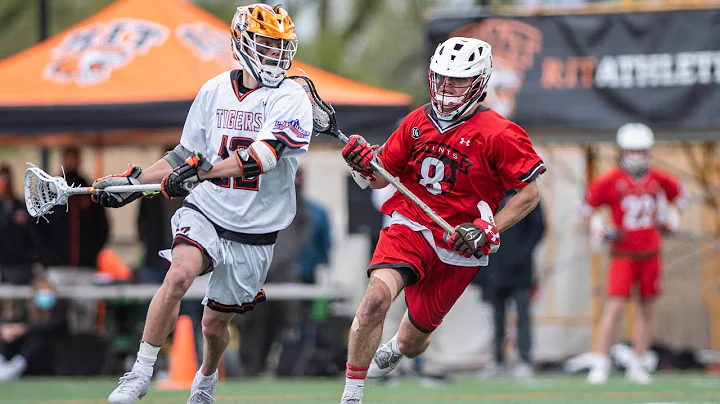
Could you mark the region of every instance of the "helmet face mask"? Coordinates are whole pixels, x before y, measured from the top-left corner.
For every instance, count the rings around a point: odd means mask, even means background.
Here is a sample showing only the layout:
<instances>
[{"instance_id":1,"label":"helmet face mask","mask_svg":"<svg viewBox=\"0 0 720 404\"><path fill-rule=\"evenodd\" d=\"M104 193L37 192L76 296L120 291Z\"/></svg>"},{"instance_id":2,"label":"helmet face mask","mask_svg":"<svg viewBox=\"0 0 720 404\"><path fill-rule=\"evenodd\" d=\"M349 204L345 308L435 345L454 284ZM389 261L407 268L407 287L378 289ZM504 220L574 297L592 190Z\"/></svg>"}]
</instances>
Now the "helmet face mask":
<instances>
[{"instance_id":1,"label":"helmet face mask","mask_svg":"<svg viewBox=\"0 0 720 404\"><path fill-rule=\"evenodd\" d=\"M451 119L457 116L461 116L482 94L480 90L485 87L483 82L486 78L481 76L471 77L457 77L445 76L430 70L428 79L430 88L430 97L433 108L440 118L447 117Z\"/></svg>"},{"instance_id":2,"label":"helmet face mask","mask_svg":"<svg viewBox=\"0 0 720 404\"><path fill-rule=\"evenodd\" d=\"M294 32L294 26L289 16L285 11L278 6L274 8L263 4L256 4L244 7L239 6L231 24L232 46L233 55L241 64L244 70L252 74L255 79L260 85L270 87L278 87L284 78L287 71L290 67L297 50L297 39Z\"/></svg>"},{"instance_id":3,"label":"helmet face mask","mask_svg":"<svg viewBox=\"0 0 720 404\"><path fill-rule=\"evenodd\" d=\"M492 65L491 46L485 42L474 38L453 37L438 45L431 59L428 74L428 81L432 108L439 119L449 121L457 120L478 104L483 98L491 75Z\"/></svg>"},{"instance_id":4,"label":"helmet face mask","mask_svg":"<svg viewBox=\"0 0 720 404\"><path fill-rule=\"evenodd\" d=\"M632 175L639 176L643 174L648 170L650 162L650 157L649 150L623 150L621 153L621 164L625 170Z\"/></svg>"}]
</instances>

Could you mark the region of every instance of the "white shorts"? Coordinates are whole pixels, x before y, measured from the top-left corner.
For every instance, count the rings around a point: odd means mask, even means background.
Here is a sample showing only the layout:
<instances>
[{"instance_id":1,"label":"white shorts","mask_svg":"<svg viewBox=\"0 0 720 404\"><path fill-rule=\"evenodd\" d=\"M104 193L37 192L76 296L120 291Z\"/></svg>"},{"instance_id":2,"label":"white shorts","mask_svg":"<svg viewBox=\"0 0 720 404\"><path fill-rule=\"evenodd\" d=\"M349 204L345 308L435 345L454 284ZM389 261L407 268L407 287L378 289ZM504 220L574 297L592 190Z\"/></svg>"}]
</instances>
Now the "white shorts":
<instances>
[{"instance_id":1,"label":"white shorts","mask_svg":"<svg viewBox=\"0 0 720 404\"><path fill-rule=\"evenodd\" d=\"M187 207L180 207L173 216L171 220L173 235L173 246L179 243L195 246L204 252L211 260L210 267L205 273L211 272L203 304L214 310L225 312L243 313L254 308L255 304L265 300L265 294L262 288L272 260L274 245L250 245L232 241L219 237L212 223L199 212ZM171 250L162 250L159 255L171 262Z\"/></svg>"}]
</instances>

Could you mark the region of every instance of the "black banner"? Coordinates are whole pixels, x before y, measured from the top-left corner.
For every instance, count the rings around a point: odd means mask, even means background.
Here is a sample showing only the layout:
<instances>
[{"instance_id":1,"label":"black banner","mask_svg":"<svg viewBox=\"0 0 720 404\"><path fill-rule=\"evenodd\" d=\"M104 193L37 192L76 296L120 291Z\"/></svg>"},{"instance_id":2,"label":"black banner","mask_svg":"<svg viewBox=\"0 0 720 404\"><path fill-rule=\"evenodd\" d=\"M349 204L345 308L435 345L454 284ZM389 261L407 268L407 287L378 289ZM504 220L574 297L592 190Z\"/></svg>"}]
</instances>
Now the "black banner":
<instances>
[{"instance_id":1,"label":"black banner","mask_svg":"<svg viewBox=\"0 0 720 404\"><path fill-rule=\"evenodd\" d=\"M431 53L440 42L451 36L476 37L492 45L493 71L489 85L487 104L498 112L528 128L615 129L625 122L636 121L669 128L706 129L720 126L720 10L694 10L612 14L549 16L511 18L483 15L432 18L427 25Z\"/></svg>"}]
</instances>

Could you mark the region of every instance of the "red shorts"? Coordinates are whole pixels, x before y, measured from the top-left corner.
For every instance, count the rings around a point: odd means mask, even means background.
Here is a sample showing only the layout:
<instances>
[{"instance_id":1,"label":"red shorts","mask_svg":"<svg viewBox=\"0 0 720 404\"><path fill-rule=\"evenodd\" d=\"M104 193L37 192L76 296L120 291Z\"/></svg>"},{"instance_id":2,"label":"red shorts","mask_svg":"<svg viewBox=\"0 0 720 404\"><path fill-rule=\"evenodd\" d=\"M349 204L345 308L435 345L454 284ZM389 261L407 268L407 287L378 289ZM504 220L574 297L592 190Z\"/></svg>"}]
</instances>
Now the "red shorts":
<instances>
[{"instance_id":1,"label":"red shorts","mask_svg":"<svg viewBox=\"0 0 720 404\"><path fill-rule=\"evenodd\" d=\"M368 276L374 269L385 268L406 268L412 271L416 276L416 281L404 288L409 317L413 325L423 332L432 332L440 325L446 315L475 276L480 267L466 267L450 265L440 261L435 251L420 232L413 231L408 227L397 223L382 230L368 271Z\"/></svg>"},{"instance_id":2,"label":"red shorts","mask_svg":"<svg viewBox=\"0 0 720 404\"><path fill-rule=\"evenodd\" d=\"M637 282L639 286L639 292L641 299L651 298L661 293L661 259L659 255L655 255L647 258L641 258L621 257L615 256L611 258L607 288L607 294L612 297L630 297L634 284Z\"/></svg>"}]
</instances>

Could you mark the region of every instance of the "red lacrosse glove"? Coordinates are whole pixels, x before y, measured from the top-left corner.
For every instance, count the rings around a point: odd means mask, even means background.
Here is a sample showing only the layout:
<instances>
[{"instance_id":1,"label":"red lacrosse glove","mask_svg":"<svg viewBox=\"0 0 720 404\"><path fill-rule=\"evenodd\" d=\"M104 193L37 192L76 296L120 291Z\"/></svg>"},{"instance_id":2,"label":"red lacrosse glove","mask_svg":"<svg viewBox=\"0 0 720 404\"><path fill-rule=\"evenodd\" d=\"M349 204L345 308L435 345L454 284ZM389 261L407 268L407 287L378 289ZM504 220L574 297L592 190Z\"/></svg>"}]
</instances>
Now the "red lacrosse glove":
<instances>
[{"instance_id":1,"label":"red lacrosse glove","mask_svg":"<svg viewBox=\"0 0 720 404\"><path fill-rule=\"evenodd\" d=\"M473 256L475 250L480 250L484 255L488 255L497 251L500 244L500 237L498 229L494 224L479 218L471 222L464 223L457 227L448 240L448 245L458 252L461 255L468 258Z\"/></svg>"},{"instance_id":2,"label":"red lacrosse glove","mask_svg":"<svg viewBox=\"0 0 720 404\"><path fill-rule=\"evenodd\" d=\"M375 158L374 150L378 147L369 144L361 135L351 135L348 142L344 147L342 151L342 155L345 160L352 169L358 172L367 173L372 173L373 169L370 166L371 161Z\"/></svg>"}]
</instances>

